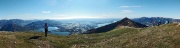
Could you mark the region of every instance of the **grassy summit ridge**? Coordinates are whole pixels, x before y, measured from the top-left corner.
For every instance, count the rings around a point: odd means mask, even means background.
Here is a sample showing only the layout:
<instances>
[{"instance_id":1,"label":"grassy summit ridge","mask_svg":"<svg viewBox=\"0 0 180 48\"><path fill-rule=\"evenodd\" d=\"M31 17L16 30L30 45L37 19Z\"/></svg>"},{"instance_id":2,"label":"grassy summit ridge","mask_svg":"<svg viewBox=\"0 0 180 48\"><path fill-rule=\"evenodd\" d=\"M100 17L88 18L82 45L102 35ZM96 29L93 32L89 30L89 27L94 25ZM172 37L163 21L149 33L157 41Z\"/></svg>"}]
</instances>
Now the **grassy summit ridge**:
<instances>
[{"instance_id":1,"label":"grassy summit ridge","mask_svg":"<svg viewBox=\"0 0 180 48\"><path fill-rule=\"evenodd\" d=\"M153 47L162 48L176 48L180 47L180 25L179 25L175 23L174 24L170 24L158 26L150 27L141 29L139 28L121 28L112 30L108 32L101 33L87 34L76 35L66 36L61 36L49 34L48 37L45 38L43 35L44 35L44 33L30 32L0 32L0 44L1 48L9 48L13 47L20 48L36 48L40 47L42 48L46 47L55 48L85 48L117 48L121 47L132 48L155 48ZM38 39L33 39L29 40L30 36L31 38L33 36L43 36Z\"/></svg>"}]
</instances>

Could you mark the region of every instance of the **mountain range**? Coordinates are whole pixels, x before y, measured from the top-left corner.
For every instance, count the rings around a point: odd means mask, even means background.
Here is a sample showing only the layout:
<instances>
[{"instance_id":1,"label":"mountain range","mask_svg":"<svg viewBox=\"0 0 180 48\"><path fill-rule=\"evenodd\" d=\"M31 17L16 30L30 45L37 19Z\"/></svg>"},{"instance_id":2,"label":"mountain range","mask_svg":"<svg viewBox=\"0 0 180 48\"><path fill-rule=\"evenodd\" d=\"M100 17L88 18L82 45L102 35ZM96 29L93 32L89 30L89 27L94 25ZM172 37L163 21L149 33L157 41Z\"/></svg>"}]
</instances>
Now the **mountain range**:
<instances>
[{"instance_id":1,"label":"mountain range","mask_svg":"<svg viewBox=\"0 0 180 48\"><path fill-rule=\"evenodd\" d=\"M21 29L20 27L21 31L27 30L27 29L32 31L34 30L38 30L39 28L43 28L44 24L44 23L48 23L49 26L57 27L60 28L56 31L61 32L71 32L84 33L88 31L89 30L95 29L98 28L106 27L110 28L105 30L111 30L112 28L116 28L116 25L118 24L112 24L112 27L108 27L107 23L108 24L114 23L117 22L121 22L117 20L121 20L120 18L116 18L114 19L83 19L67 20L26 20L16 19L4 20L0 20L0 29L3 29L0 31L13 31L9 29L12 28L13 28L14 25L15 26L21 26L21 27L26 29ZM180 22L180 19L167 18L159 17L143 17L139 18L136 18L130 19L134 22L146 25L147 26L156 26L157 24L157 20L161 20L162 24L163 23L167 20L171 22L171 23L174 22ZM13 26L9 27L10 28L5 28L2 26L7 26L8 24L8 26L13 25ZM102 25L98 27L99 24L105 24L103 25ZM20 30L15 30L18 31ZM124 25L123 23L122 25ZM107 26L104 26L105 25ZM14 27L15 28L17 27Z\"/></svg>"},{"instance_id":2,"label":"mountain range","mask_svg":"<svg viewBox=\"0 0 180 48\"><path fill-rule=\"evenodd\" d=\"M25 28L21 26L14 24L10 23L12 24L7 24L3 26L0 30L1 31L14 31L12 32L17 31L28 31L27 28Z\"/></svg>"}]
</instances>

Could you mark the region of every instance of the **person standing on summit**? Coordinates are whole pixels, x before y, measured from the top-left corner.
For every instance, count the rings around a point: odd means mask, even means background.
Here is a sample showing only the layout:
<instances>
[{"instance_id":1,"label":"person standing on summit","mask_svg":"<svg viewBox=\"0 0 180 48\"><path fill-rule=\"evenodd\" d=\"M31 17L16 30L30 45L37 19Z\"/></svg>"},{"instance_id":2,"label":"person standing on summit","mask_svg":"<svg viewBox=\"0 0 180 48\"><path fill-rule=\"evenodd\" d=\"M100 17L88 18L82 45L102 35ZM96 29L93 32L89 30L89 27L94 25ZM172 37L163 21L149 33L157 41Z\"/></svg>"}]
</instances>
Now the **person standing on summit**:
<instances>
[{"instance_id":1,"label":"person standing on summit","mask_svg":"<svg viewBox=\"0 0 180 48\"><path fill-rule=\"evenodd\" d=\"M158 19L158 26L161 25L161 21L162 20Z\"/></svg>"},{"instance_id":2,"label":"person standing on summit","mask_svg":"<svg viewBox=\"0 0 180 48\"><path fill-rule=\"evenodd\" d=\"M45 33L45 37L47 37L48 30L48 26L46 22L44 26Z\"/></svg>"},{"instance_id":3,"label":"person standing on summit","mask_svg":"<svg viewBox=\"0 0 180 48\"><path fill-rule=\"evenodd\" d=\"M169 20L167 20L166 19L165 24L169 24Z\"/></svg>"}]
</instances>

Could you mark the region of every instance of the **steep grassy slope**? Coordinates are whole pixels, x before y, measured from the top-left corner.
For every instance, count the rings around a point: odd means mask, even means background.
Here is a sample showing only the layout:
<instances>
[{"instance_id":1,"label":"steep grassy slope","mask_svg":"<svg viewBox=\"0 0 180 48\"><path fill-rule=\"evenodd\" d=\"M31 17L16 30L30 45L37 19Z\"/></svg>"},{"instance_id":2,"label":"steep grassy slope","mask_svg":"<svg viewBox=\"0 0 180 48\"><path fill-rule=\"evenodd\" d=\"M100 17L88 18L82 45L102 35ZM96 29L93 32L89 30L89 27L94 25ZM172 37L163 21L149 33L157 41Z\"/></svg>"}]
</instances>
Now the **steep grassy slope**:
<instances>
[{"instance_id":1,"label":"steep grassy slope","mask_svg":"<svg viewBox=\"0 0 180 48\"><path fill-rule=\"evenodd\" d=\"M85 33L84 34L98 33L107 32L112 30L116 28L121 28L126 26L130 27L141 28L149 27L148 26L141 24L130 19L128 19L127 17L114 23L109 24L95 29L92 29L88 31Z\"/></svg>"},{"instance_id":2,"label":"steep grassy slope","mask_svg":"<svg viewBox=\"0 0 180 48\"><path fill-rule=\"evenodd\" d=\"M164 25L152 27L145 28L143 29L131 28L115 29L108 32L102 33L88 34L76 35L66 36L48 35L48 37L40 37L39 39L35 39L29 40L28 39L33 36L43 36L43 33L27 32L14 32L16 33L10 32L0 32L0 44L1 48L8 48L12 47L21 48L36 48L40 47L45 48L43 47L48 47L55 48L53 47L64 48L85 48L118 48L122 47L131 48L167 48L176 48L180 47L180 26L177 24L167 24L169 25Z\"/></svg>"}]
</instances>

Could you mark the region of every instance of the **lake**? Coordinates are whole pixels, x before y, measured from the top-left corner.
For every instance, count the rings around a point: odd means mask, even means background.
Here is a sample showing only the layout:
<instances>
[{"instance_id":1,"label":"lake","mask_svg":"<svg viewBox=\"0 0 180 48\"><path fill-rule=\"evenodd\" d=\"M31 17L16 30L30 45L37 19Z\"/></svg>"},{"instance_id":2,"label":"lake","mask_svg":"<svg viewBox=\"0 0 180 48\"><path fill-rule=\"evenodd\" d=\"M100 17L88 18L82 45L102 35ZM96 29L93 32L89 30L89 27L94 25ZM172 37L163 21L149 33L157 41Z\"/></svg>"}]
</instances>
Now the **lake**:
<instances>
[{"instance_id":1,"label":"lake","mask_svg":"<svg viewBox=\"0 0 180 48\"><path fill-rule=\"evenodd\" d=\"M109 24L111 23L105 23L101 24L98 24L97 27L94 28L98 28Z\"/></svg>"},{"instance_id":2,"label":"lake","mask_svg":"<svg viewBox=\"0 0 180 48\"><path fill-rule=\"evenodd\" d=\"M57 27L48 27L48 30L51 31L47 33L53 34L65 36L67 36L71 34L70 32L60 32L54 31L60 28ZM37 30L40 32L44 32L44 28L41 28Z\"/></svg>"}]
</instances>

